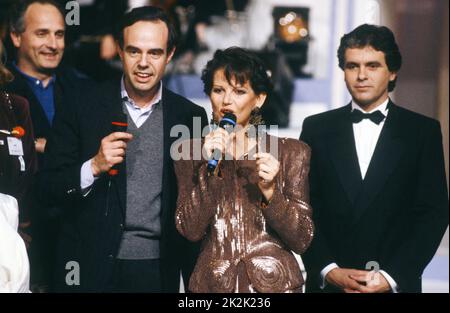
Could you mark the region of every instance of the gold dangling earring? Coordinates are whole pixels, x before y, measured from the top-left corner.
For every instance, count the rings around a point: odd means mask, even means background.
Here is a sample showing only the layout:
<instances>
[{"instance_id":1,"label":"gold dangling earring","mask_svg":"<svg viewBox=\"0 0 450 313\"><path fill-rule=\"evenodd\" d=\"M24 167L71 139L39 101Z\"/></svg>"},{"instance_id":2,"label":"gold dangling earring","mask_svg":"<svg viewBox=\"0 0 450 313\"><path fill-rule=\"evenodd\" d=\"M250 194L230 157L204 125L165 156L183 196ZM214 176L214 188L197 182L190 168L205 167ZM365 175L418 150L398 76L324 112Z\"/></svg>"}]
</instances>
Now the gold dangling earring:
<instances>
[{"instance_id":1,"label":"gold dangling earring","mask_svg":"<svg viewBox=\"0 0 450 313\"><path fill-rule=\"evenodd\" d=\"M266 124L265 123L265 121L263 119L260 108L259 107L255 107L251 112L249 122L252 125L256 127L260 125Z\"/></svg>"}]
</instances>

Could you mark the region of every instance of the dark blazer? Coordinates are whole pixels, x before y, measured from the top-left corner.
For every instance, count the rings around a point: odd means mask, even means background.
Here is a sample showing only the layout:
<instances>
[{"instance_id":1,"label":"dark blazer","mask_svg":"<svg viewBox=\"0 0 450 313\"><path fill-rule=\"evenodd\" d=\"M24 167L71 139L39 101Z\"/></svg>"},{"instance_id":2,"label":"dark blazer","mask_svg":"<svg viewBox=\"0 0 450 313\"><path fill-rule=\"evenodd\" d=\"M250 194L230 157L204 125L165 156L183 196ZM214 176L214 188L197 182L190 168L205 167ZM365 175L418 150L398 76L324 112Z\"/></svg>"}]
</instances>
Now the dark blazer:
<instances>
[{"instance_id":1,"label":"dark blazer","mask_svg":"<svg viewBox=\"0 0 450 313\"><path fill-rule=\"evenodd\" d=\"M46 160L41 183L42 193L46 194L49 202L61 203L64 208L56 269L56 290L69 292L80 291L97 292L106 291L112 274L114 260L117 253L122 235L126 205L126 167L124 161L119 167L119 174L111 180L111 188L108 187L110 179L108 175L102 176L95 181L89 194L84 198L80 191L80 172L82 164L97 153L102 139L112 132L111 123L118 116L123 115L119 81L103 84L99 89L86 89L71 100L72 104L55 119L53 133L48 143ZM178 292L180 269L182 267L187 278L192 270L197 253L196 246L189 243L178 234L175 227L175 212L177 196L177 185L170 152L171 144L178 138L170 136L171 128L175 125L182 124L188 126L192 137L193 117L198 117L204 127L208 122L204 109L164 88L162 95L164 138L164 154L161 229L161 258L163 289L167 292ZM80 286L66 286L65 277L68 272L65 267L69 261L79 262L81 278ZM175 132L174 136L181 135Z\"/></svg>"},{"instance_id":2,"label":"dark blazer","mask_svg":"<svg viewBox=\"0 0 450 313\"><path fill-rule=\"evenodd\" d=\"M51 133L51 125L47 118L44 110L27 82L25 77L13 66L9 63L8 68L14 76L14 80L5 86L5 90L8 92L19 95L28 100L29 104L34 134L35 138L48 138ZM60 67L55 73L56 77L54 92L55 114L66 104L65 98L71 97L72 94L77 92L87 80L80 74L73 69L64 67ZM38 154L38 162L40 167L42 166L43 158L43 154Z\"/></svg>"},{"instance_id":3,"label":"dark blazer","mask_svg":"<svg viewBox=\"0 0 450 313\"><path fill-rule=\"evenodd\" d=\"M30 260L31 270L31 284L33 289L35 284L42 285L49 285L49 277L53 267L55 239L58 229L58 223L57 218L60 213L60 207L51 205L53 206L44 205L40 198L37 183L44 160L44 154L37 152L37 165L38 171L33 180L29 193L32 201L29 208L31 224L29 231L33 239L32 243L28 251ZM29 109L33 128L34 138L49 138L52 132L51 126L42 107L26 79L16 68L10 64L8 69L14 74L14 80L7 85L5 89L10 92L17 94L27 99L29 103ZM56 78L54 88L55 117L58 115L62 108L68 105L68 101L73 95L82 90L84 85L93 85L92 81L88 80L73 69L68 67L60 66L55 72Z\"/></svg>"},{"instance_id":4,"label":"dark blazer","mask_svg":"<svg viewBox=\"0 0 450 313\"><path fill-rule=\"evenodd\" d=\"M373 269L367 262L376 261L380 269L388 273L397 283L401 292L420 292L422 272L434 255L448 224L448 199L440 125L437 121L399 107L392 103L364 180L361 177L350 116L351 105L309 117L304 122L300 138L311 146L312 153L310 177L311 197L316 234L310 248L303 256L308 276L306 284L308 292L319 292L320 270L334 261L342 268ZM333 290L330 285L325 291Z\"/></svg>"}]
</instances>

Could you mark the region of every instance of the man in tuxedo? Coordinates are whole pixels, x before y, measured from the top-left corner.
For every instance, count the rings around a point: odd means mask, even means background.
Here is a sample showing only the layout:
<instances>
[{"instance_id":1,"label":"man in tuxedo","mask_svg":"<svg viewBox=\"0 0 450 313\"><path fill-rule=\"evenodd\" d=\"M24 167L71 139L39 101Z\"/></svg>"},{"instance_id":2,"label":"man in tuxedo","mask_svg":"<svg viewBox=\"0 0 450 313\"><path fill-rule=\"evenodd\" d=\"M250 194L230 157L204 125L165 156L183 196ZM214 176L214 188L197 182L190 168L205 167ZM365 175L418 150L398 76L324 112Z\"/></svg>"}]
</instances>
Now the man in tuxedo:
<instances>
[{"instance_id":1,"label":"man in tuxedo","mask_svg":"<svg viewBox=\"0 0 450 313\"><path fill-rule=\"evenodd\" d=\"M314 220L317 231L310 248L303 257L307 272L307 291L312 292L421 292L421 275L435 253L448 224L448 196L445 173L441 131L439 122L397 106L390 100L388 93L393 90L401 64L401 56L393 34L388 28L364 24L342 37L338 51L339 65L343 70L347 87L352 97L351 103L341 108L306 118L300 138L312 147L310 182L311 203L314 209Z\"/></svg>"},{"instance_id":2,"label":"man in tuxedo","mask_svg":"<svg viewBox=\"0 0 450 313\"><path fill-rule=\"evenodd\" d=\"M178 292L181 268L187 280L195 262L196 249L178 234L175 227L175 211L177 196L177 186L170 151L171 144L176 140L171 131L174 125L187 125L192 135L195 122L198 128L208 124L205 111L189 101L163 87L161 80L166 66L170 61L175 50L175 34L167 16L161 9L151 6L136 8L123 16L118 35L119 54L123 65L123 77L119 80L103 84L99 89L86 89L71 100L75 103L55 119L54 134L48 142L48 152L41 187L50 200L62 203L65 209L58 249L58 258L56 268L56 285L58 291L75 292ZM113 130L112 121L127 126L127 130Z\"/></svg>"}]
</instances>

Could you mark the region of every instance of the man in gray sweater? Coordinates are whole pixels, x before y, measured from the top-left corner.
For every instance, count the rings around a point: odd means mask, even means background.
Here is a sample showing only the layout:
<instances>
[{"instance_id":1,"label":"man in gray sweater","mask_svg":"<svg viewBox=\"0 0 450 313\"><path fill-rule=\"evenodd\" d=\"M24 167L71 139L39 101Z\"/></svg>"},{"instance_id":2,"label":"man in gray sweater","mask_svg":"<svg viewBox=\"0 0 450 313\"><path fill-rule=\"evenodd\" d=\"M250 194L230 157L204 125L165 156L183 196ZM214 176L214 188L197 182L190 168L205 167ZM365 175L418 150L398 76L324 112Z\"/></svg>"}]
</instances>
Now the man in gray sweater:
<instances>
[{"instance_id":1,"label":"man in gray sweater","mask_svg":"<svg viewBox=\"0 0 450 313\"><path fill-rule=\"evenodd\" d=\"M122 80L104 84L98 89L86 88L85 92L71 100L75 103L55 119L55 134L48 143L48 156L41 186L49 201L64 202L65 212L59 245L56 272L56 290L67 292L83 291L102 292L178 292L181 269L184 279L188 279L196 258L196 247L182 238L176 231L174 214L177 197L177 188L170 151L171 144L177 139L169 136L174 125L186 125L192 135L195 121L199 129L208 124L205 111L184 98L164 88L161 81L166 66L170 61L175 50L175 36L173 28L164 12L156 7L141 7L133 10L124 16L118 36L119 52L123 64L124 74ZM112 131L112 121L127 122L127 131ZM112 175L111 169L118 170Z\"/></svg>"}]
</instances>

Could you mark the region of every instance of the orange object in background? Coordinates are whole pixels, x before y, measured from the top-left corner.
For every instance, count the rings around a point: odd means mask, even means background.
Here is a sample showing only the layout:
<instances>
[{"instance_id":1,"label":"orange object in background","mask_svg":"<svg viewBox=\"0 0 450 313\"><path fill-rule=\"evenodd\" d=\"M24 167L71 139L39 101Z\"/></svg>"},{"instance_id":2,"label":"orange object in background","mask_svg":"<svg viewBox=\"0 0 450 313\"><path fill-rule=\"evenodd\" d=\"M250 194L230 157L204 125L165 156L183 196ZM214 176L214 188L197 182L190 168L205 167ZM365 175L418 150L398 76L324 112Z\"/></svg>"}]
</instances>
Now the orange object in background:
<instances>
[{"instance_id":1,"label":"orange object in background","mask_svg":"<svg viewBox=\"0 0 450 313\"><path fill-rule=\"evenodd\" d=\"M16 128L15 126L11 132L12 135L17 138L20 138L24 136L26 132L25 131L21 126L16 126Z\"/></svg>"}]
</instances>

